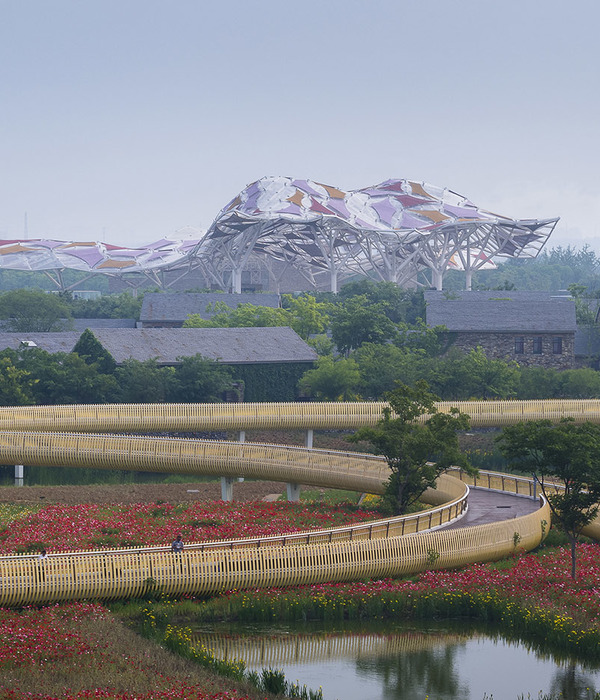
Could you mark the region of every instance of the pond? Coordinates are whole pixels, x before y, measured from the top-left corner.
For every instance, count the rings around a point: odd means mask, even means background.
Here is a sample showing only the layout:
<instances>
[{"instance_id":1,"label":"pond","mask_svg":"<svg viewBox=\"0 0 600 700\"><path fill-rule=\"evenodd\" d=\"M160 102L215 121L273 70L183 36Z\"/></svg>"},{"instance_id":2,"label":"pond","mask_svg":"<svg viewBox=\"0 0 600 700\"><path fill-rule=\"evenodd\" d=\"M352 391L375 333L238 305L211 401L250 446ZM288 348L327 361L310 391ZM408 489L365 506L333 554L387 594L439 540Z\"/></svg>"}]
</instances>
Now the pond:
<instances>
[{"instance_id":1,"label":"pond","mask_svg":"<svg viewBox=\"0 0 600 700\"><path fill-rule=\"evenodd\" d=\"M522 695L537 699L540 692L552 693L568 700L589 700L600 687L600 666L587 666L574 659L561 659L535 650L531 645L503 638L499 632L464 623L432 622L421 624L411 622L403 625L335 625L320 623L300 625L196 627L192 635L221 658L244 660L249 670L267 668L282 669L288 681L296 681L314 690L322 688L324 700L482 700L486 697L498 700L515 700Z\"/></svg>"}]
</instances>

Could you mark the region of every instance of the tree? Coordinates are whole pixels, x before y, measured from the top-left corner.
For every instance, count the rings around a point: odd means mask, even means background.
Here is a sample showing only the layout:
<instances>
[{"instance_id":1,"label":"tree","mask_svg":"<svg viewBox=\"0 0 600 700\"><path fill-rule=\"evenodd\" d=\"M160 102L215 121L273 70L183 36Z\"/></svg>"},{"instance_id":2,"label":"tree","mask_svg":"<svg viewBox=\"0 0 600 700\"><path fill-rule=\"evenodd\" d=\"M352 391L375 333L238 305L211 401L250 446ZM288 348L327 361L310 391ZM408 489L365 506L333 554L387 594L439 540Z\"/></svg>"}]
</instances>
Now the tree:
<instances>
[{"instance_id":1,"label":"tree","mask_svg":"<svg viewBox=\"0 0 600 700\"><path fill-rule=\"evenodd\" d=\"M332 305L324 302L317 302L314 296L307 294L297 297L285 293L282 297L284 308L290 313L290 325L295 332L306 341L312 335L321 334L327 329L329 322L329 315Z\"/></svg>"},{"instance_id":2,"label":"tree","mask_svg":"<svg viewBox=\"0 0 600 700\"><path fill-rule=\"evenodd\" d=\"M182 327L260 327L291 326L291 315L286 309L248 304L239 304L236 309L232 309L222 302L217 302L215 306L216 314L209 319L204 319L198 314L191 314L184 323Z\"/></svg>"},{"instance_id":3,"label":"tree","mask_svg":"<svg viewBox=\"0 0 600 700\"><path fill-rule=\"evenodd\" d=\"M396 333L396 325L386 316L386 303L370 303L366 296L361 295L349 298L345 303L334 306L331 312L331 330L332 338L340 352L348 354L351 350L357 348L365 342L378 343L383 343L395 337Z\"/></svg>"},{"instance_id":4,"label":"tree","mask_svg":"<svg viewBox=\"0 0 600 700\"><path fill-rule=\"evenodd\" d=\"M351 355L358 365L361 378L360 390L362 396L366 399L378 400L400 381L411 386L420 378L424 376L427 359L422 352L409 350L390 344L365 343Z\"/></svg>"},{"instance_id":5,"label":"tree","mask_svg":"<svg viewBox=\"0 0 600 700\"><path fill-rule=\"evenodd\" d=\"M543 493L549 503L554 518L569 539L571 550L571 577L576 578L576 544L584 527L592 521L598 513L600 496L600 426L587 422L578 425L571 419L564 419L555 424L548 420L528 421L505 427L497 439L502 453L507 459L510 467L533 473L539 482ZM562 487L557 493L554 487L556 479Z\"/></svg>"},{"instance_id":6,"label":"tree","mask_svg":"<svg viewBox=\"0 0 600 700\"><path fill-rule=\"evenodd\" d=\"M159 367L155 359L140 361L133 359L127 359L114 371L121 390L121 400L126 403L161 403L166 401L174 377L175 369L171 367Z\"/></svg>"},{"instance_id":7,"label":"tree","mask_svg":"<svg viewBox=\"0 0 600 700\"><path fill-rule=\"evenodd\" d=\"M386 489L385 499L395 514L404 514L428 487L435 488L436 479L450 466L461 466L472 472L468 459L460 452L457 433L469 428L469 416L452 407L449 413L438 413L435 403L439 398L430 392L428 384L423 380L418 380L413 388L401 383L385 396L389 405L383 409L383 418L373 427L363 427L350 438L353 442L368 440L378 454L382 454L387 460L391 473Z\"/></svg>"},{"instance_id":8,"label":"tree","mask_svg":"<svg viewBox=\"0 0 600 700\"><path fill-rule=\"evenodd\" d=\"M68 304L57 295L46 293L40 290L32 289L21 289L0 294L0 318L5 320L4 326L6 330L14 332L47 332L64 330L70 325L71 313Z\"/></svg>"},{"instance_id":9,"label":"tree","mask_svg":"<svg viewBox=\"0 0 600 700\"><path fill-rule=\"evenodd\" d=\"M231 387L232 381L232 369L220 364L216 361L205 358L199 354L190 357L181 357L177 358L179 365L175 367L173 380L169 386L167 398L169 401L186 403L201 402L220 402L225 391Z\"/></svg>"},{"instance_id":10,"label":"tree","mask_svg":"<svg viewBox=\"0 0 600 700\"><path fill-rule=\"evenodd\" d=\"M49 404L103 403L117 400L119 387L113 375L101 373L96 364L88 364L75 353L49 353L37 347L35 348L25 348L18 353L18 366L29 374L29 379L34 380L31 387L35 404Z\"/></svg>"},{"instance_id":11,"label":"tree","mask_svg":"<svg viewBox=\"0 0 600 700\"><path fill-rule=\"evenodd\" d=\"M315 369L309 370L303 375L299 383L300 389L310 395L323 400L340 400L347 401L356 399L356 390L360 381L360 374L356 362L351 358L347 359L343 358L335 360L332 356L322 356L317 360Z\"/></svg>"},{"instance_id":12,"label":"tree","mask_svg":"<svg viewBox=\"0 0 600 700\"><path fill-rule=\"evenodd\" d=\"M82 334L72 350L76 353L88 364L96 364L100 372L105 373L113 373L116 367L116 362L112 356L102 345L90 329L86 329Z\"/></svg>"},{"instance_id":13,"label":"tree","mask_svg":"<svg viewBox=\"0 0 600 700\"><path fill-rule=\"evenodd\" d=\"M17 367L14 362L15 360L14 351L4 351L0 356L0 405L7 406L12 406L30 404L34 404L33 390L36 380L32 378L27 370Z\"/></svg>"}]
</instances>

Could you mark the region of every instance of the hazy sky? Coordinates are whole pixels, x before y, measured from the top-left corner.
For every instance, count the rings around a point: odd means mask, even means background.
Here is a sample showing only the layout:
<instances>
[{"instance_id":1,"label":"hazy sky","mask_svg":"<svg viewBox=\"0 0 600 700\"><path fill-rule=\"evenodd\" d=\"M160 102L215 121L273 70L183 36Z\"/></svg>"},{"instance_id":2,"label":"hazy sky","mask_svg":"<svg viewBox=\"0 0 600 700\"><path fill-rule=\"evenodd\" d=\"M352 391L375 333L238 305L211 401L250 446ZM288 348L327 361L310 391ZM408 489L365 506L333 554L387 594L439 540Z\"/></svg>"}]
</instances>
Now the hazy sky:
<instances>
[{"instance_id":1,"label":"hazy sky","mask_svg":"<svg viewBox=\"0 0 600 700\"><path fill-rule=\"evenodd\" d=\"M600 3L596 0L305 0L295 3L271 0L0 0L0 238L24 237L26 213L28 236L139 245L170 235L186 225L207 228L221 208L247 184L268 174L309 178L345 189L366 187L389 178L409 178L449 188L470 198L476 205L516 218L562 217L549 245L588 244L600 251Z\"/></svg>"}]
</instances>

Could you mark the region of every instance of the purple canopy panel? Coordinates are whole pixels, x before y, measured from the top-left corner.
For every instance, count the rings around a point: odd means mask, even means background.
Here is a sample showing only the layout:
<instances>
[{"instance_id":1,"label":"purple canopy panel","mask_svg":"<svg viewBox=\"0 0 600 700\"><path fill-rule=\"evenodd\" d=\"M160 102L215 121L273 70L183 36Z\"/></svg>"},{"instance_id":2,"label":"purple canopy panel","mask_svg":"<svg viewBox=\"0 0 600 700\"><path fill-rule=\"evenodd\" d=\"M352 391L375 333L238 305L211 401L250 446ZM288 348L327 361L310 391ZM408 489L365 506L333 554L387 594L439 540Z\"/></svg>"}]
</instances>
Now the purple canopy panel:
<instances>
[{"instance_id":1,"label":"purple canopy panel","mask_svg":"<svg viewBox=\"0 0 600 700\"><path fill-rule=\"evenodd\" d=\"M238 209L243 212L247 211L251 211L258 207L258 199L262 193L258 190L249 195L245 202L244 201Z\"/></svg>"},{"instance_id":2,"label":"purple canopy panel","mask_svg":"<svg viewBox=\"0 0 600 700\"><path fill-rule=\"evenodd\" d=\"M391 190L395 192L406 192L405 184L405 180L389 180L377 186L383 190Z\"/></svg>"},{"instance_id":3,"label":"purple canopy panel","mask_svg":"<svg viewBox=\"0 0 600 700\"><path fill-rule=\"evenodd\" d=\"M381 222L391 227L392 218L397 212L396 208L392 205L388 199L383 199L371 202L371 208L375 210L379 216Z\"/></svg>"},{"instance_id":4,"label":"purple canopy panel","mask_svg":"<svg viewBox=\"0 0 600 700\"><path fill-rule=\"evenodd\" d=\"M342 200L336 199L331 199L328 203L328 207L333 211L341 216L346 220L350 220L351 215L345 204Z\"/></svg>"},{"instance_id":5,"label":"purple canopy panel","mask_svg":"<svg viewBox=\"0 0 600 700\"><path fill-rule=\"evenodd\" d=\"M428 224L421 219L414 216L408 212L404 211L399 222L398 226L399 228L414 229L421 229L426 228Z\"/></svg>"},{"instance_id":6,"label":"purple canopy panel","mask_svg":"<svg viewBox=\"0 0 600 700\"><path fill-rule=\"evenodd\" d=\"M357 190L356 193L360 193L368 195L370 197L381 197L388 194L377 187L364 188L366 189Z\"/></svg>"},{"instance_id":7,"label":"purple canopy panel","mask_svg":"<svg viewBox=\"0 0 600 700\"><path fill-rule=\"evenodd\" d=\"M299 179L291 181L293 185L294 185L304 192L314 196L322 197L323 195L322 191L317 190L306 180Z\"/></svg>"},{"instance_id":8,"label":"purple canopy panel","mask_svg":"<svg viewBox=\"0 0 600 700\"><path fill-rule=\"evenodd\" d=\"M61 255L68 255L82 260L91 268L95 267L100 262L106 259L106 256L101 253L97 248L82 248L78 249L60 250Z\"/></svg>"},{"instance_id":9,"label":"purple canopy panel","mask_svg":"<svg viewBox=\"0 0 600 700\"><path fill-rule=\"evenodd\" d=\"M445 204L443 207L443 211L447 214L459 218L481 218L481 217L477 209L449 205Z\"/></svg>"},{"instance_id":10,"label":"purple canopy panel","mask_svg":"<svg viewBox=\"0 0 600 700\"><path fill-rule=\"evenodd\" d=\"M414 195L403 194L405 195L398 195L394 198L405 208L408 208L420 205L425 203L430 204L431 201L427 199L413 196Z\"/></svg>"},{"instance_id":11,"label":"purple canopy panel","mask_svg":"<svg viewBox=\"0 0 600 700\"><path fill-rule=\"evenodd\" d=\"M261 190L259 181L255 181L255 182L250 184L245 190L248 197L249 198L260 193Z\"/></svg>"},{"instance_id":12,"label":"purple canopy panel","mask_svg":"<svg viewBox=\"0 0 600 700\"><path fill-rule=\"evenodd\" d=\"M163 238L158 241L154 242L143 247L145 249L152 250L162 248L166 246L173 246L174 242L169 239ZM126 248L126 250L133 250L135 249Z\"/></svg>"},{"instance_id":13,"label":"purple canopy panel","mask_svg":"<svg viewBox=\"0 0 600 700\"><path fill-rule=\"evenodd\" d=\"M304 212L302 208L293 202L289 202L287 207L280 209L280 213L286 213L298 215L302 215Z\"/></svg>"},{"instance_id":14,"label":"purple canopy panel","mask_svg":"<svg viewBox=\"0 0 600 700\"><path fill-rule=\"evenodd\" d=\"M35 245L45 248L52 249L64 245L63 241L50 240L44 239L40 239L42 240L35 241Z\"/></svg>"}]
</instances>

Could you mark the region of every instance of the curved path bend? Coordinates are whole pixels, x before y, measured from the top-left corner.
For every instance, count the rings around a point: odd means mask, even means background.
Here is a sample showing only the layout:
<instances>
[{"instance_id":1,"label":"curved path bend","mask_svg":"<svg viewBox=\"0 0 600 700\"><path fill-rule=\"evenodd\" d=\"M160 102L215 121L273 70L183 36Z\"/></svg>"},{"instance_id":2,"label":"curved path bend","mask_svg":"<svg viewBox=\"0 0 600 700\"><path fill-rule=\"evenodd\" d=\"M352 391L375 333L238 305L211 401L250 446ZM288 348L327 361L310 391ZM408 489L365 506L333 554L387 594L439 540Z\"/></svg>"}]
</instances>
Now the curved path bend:
<instances>
[{"instance_id":1,"label":"curved path bend","mask_svg":"<svg viewBox=\"0 0 600 700\"><path fill-rule=\"evenodd\" d=\"M33 556L0 557L0 605L17 605L83 598L112 599L146 595L159 589L168 594L211 594L229 588L252 588L397 575L500 558L519 548L526 551L537 546L550 526L549 505L515 507L528 501L512 496L510 508L484 507L471 497L467 509L469 490L456 474L441 477L436 488L424 496L434 507L420 514L347 528L232 542L205 542L189 545L182 555L173 555L165 546L116 551L56 553L42 564ZM352 428L374 423L381 417L382 403L330 404L293 404L143 405L28 407L0 408L0 462L55 466L66 465L268 479L381 493L388 471L384 461L374 456L282 446L91 433L104 432L183 432L210 430ZM533 418L600 420L600 401L511 402L458 402L454 404L472 416L472 425L500 425ZM531 482L506 475L487 474L487 486L479 476L478 487L533 496ZM440 410L447 410L451 404L439 404Z\"/></svg>"}]
</instances>

